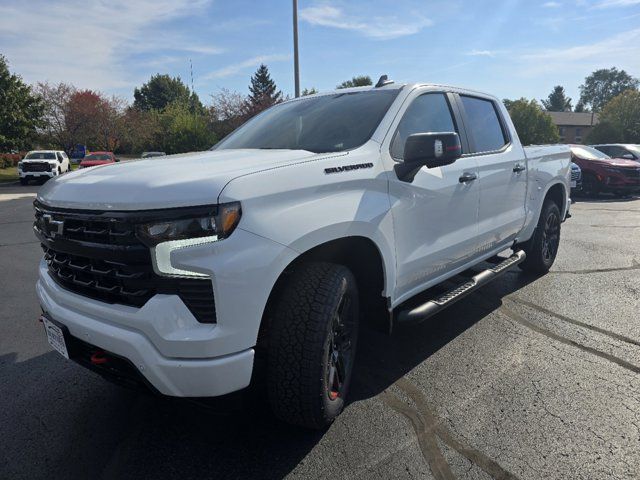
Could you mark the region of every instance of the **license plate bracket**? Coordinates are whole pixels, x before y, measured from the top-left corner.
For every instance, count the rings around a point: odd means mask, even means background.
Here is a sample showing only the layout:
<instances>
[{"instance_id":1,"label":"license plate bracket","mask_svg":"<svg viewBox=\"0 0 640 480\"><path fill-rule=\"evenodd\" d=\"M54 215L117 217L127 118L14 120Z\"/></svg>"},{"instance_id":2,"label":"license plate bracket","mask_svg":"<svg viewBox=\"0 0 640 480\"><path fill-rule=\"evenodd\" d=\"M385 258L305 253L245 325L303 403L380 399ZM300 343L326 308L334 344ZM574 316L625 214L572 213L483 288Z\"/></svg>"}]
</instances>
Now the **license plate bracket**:
<instances>
[{"instance_id":1,"label":"license plate bracket","mask_svg":"<svg viewBox=\"0 0 640 480\"><path fill-rule=\"evenodd\" d=\"M43 324L48 342L55 350L67 359L69 359L69 355L66 343L63 329L43 313L40 318Z\"/></svg>"}]
</instances>

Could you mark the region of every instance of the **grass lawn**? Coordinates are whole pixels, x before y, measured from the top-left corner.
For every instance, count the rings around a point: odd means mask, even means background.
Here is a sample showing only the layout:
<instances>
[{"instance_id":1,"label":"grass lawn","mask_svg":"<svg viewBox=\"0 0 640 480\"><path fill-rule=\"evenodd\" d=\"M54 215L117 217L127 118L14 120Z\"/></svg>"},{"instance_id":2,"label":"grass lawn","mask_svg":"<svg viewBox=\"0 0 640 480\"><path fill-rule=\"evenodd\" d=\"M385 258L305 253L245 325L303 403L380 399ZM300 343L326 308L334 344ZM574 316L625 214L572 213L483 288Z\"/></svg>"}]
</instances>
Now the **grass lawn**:
<instances>
[{"instance_id":1,"label":"grass lawn","mask_svg":"<svg viewBox=\"0 0 640 480\"><path fill-rule=\"evenodd\" d=\"M0 168L0 183L5 182L13 182L18 181L19 177L18 178L17 167L10 167L8 168Z\"/></svg>"},{"instance_id":2,"label":"grass lawn","mask_svg":"<svg viewBox=\"0 0 640 480\"><path fill-rule=\"evenodd\" d=\"M8 168L0 168L0 183L7 182L15 182L19 180L19 177L17 171L17 167L10 167ZM78 164L71 164L71 170L73 171L78 168Z\"/></svg>"}]
</instances>

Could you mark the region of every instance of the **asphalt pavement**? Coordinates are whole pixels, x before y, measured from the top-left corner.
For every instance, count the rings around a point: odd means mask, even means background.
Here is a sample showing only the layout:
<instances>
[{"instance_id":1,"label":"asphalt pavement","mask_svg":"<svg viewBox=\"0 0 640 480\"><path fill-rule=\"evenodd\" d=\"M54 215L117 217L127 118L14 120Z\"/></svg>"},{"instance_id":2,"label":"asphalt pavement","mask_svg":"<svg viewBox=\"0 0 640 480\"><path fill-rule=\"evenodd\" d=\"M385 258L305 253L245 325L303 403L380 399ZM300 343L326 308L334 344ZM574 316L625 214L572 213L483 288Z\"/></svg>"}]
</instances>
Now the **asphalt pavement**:
<instances>
[{"instance_id":1,"label":"asphalt pavement","mask_svg":"<svg viewBox=\"0 0 640 480\"><path fill-rule=\"evenodd\" d=\"M363 329L349 406L327 432L308 432L278 423L259 402L230 401L206 406L140 394L115 386L52 351L46 342L34 288L41 249L32 232L32 202L38 187L4 186L0 188L0 479L286 478L361 479L417 478L454 479L638 479L640 470L640 199L582 199L572 206L573 217L563 225L561 248L552 272L538 279L513 271L424 324L389 335Z\"/></svg>"}]
</instances>

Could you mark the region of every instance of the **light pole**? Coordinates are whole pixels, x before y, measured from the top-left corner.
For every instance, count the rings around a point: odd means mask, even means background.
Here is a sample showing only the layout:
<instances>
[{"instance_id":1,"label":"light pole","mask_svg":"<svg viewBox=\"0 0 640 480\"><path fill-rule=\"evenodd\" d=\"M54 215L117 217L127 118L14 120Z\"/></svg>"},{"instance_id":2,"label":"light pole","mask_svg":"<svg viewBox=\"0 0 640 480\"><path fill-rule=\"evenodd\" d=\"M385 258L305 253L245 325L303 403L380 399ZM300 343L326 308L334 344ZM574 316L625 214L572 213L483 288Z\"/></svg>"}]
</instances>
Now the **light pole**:
<instances>
[{"instance_id":1,"label":"light pole","mask_svg":"<svg viewBox=\"0 0 640 480\"><path fill-rule=\"evenodd\" d=\"M293 0L293 29L294 51L294 66L295 88L295 96L296 98L300 96L299 71L298 43L298 35L297 6L297 0Z\"/></svg>"}]
</instances>

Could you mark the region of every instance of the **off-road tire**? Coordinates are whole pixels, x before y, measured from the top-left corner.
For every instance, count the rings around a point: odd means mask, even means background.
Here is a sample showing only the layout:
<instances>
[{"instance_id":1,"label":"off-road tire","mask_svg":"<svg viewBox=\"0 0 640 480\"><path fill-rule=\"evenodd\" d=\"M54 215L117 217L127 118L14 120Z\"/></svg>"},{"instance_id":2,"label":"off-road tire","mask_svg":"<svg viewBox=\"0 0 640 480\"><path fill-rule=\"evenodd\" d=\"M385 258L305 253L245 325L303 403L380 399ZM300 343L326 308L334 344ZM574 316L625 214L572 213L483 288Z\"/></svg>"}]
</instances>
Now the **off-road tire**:
<instances>
[{"instance_id":1,"label":"off-road tire","mask_svg":"<svg viewBox=\"0 0 640 480\"><path fill-rule=\"evenodd\" d=\"M542 209L535 231L531 239L518 247L526 252L526 259L518 265L523 271L536 274L543 274L547 273L553 264L557 254L560 238L561 219L559 207L554 201L547 199L544 203Z\"/></svg>"},{"instance_id":2,"label":"off-road tire","mask_svg":"<svg viewBox=\"0 0 640 480\"><path fill-rule=\"evenodd\" d=\"M349 387L355 354L358 329L358 292L354 276L345 266L330 263L315 262L299 265L287 280L271 314L267 366L267 387L269 402L275 415L285 422L308 428L321 429L331 424L344 408L345 400ZM349 362L342 363L345 373L338 395L331 387L329 377L332 370L331 352L335 352L336 339L345 337L335 333L336 318L344 317L343 323L351 328L349 336L350 354Z\"/></svg>"}]
</instances>

